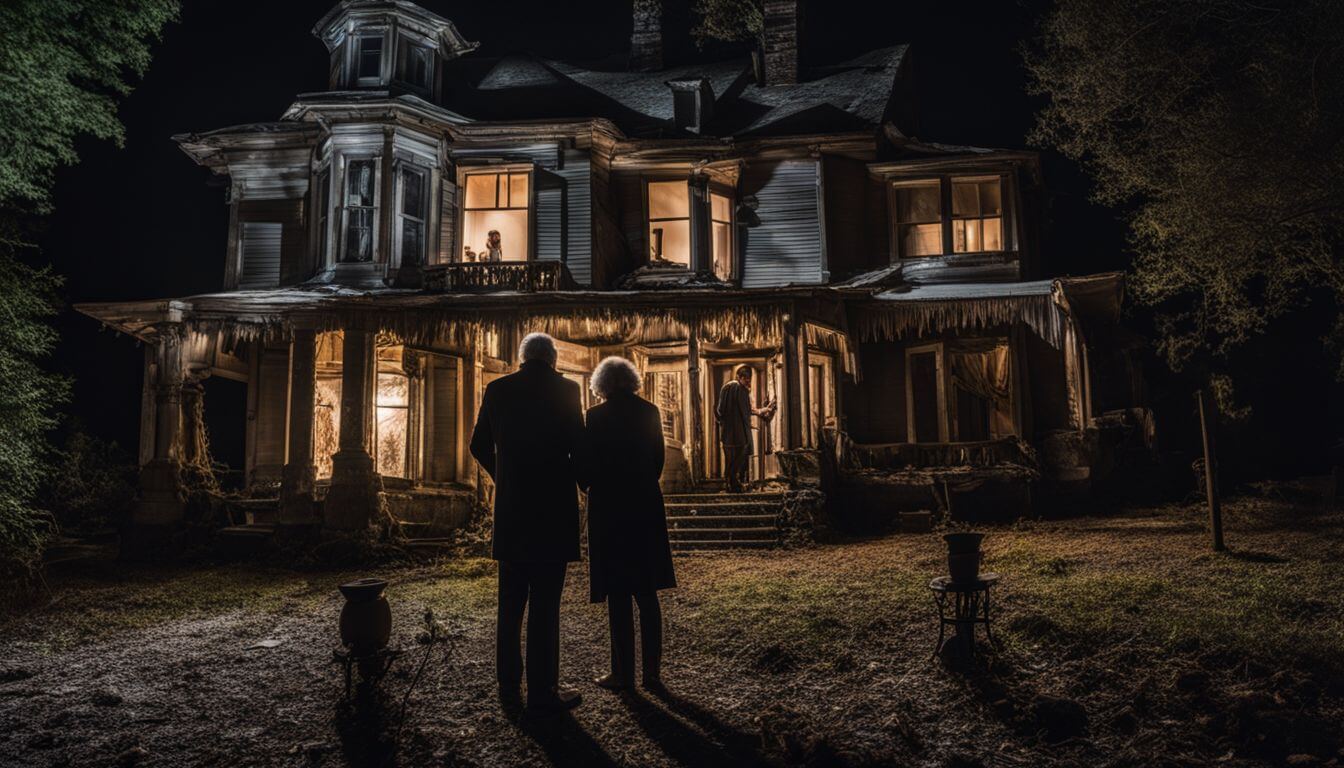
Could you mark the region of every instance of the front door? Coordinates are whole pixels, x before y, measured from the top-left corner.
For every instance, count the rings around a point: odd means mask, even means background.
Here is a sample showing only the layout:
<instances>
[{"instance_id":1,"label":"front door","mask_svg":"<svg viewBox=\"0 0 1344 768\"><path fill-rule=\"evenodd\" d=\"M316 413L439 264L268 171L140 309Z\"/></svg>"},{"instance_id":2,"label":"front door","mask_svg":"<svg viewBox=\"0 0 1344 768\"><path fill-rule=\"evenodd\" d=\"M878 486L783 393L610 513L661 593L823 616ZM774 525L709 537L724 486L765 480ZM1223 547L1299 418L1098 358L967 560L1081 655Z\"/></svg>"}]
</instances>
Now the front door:
<instances>
[{"instance_id":1,"label":"front door","mask_svg":"<svg viewBox=\"0 0 1344 768\"><path fill-rule=\"evenodd\" d=\"M719 425L715 416L720 392L732 377L733 370L740 364L748 364L753 370L751 389L751 406L759 409L766 401L766 366L763 360L731 361L710 363L710 390L704 398L707 412L706 424L712 426L708 431L708 446L707 477L719 479L724 478L724 459L719 438ZM758 480L765 476L760 435L761 420L752 416L751 443L749 466L751 480Z\"/></svg>"}]
</instances>

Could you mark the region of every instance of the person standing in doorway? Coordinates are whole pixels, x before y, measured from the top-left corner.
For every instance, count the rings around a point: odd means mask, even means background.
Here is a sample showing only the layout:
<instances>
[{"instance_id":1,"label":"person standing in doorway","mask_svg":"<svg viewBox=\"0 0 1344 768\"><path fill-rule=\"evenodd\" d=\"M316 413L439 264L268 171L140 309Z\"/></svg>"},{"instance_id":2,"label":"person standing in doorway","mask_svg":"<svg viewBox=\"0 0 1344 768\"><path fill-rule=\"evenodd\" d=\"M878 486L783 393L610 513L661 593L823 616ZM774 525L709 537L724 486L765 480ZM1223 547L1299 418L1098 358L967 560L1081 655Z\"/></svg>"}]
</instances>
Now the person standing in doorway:
<instances>
[{"instance_id":1,"label":"person standing in doorway","mask_svg":"<svg viewBox=\"0 0 1344 768\"><path fill-rule=\"evenodd\" d=\"M518 699L524 670L521 648L522 618L527 613L526 679L528 708L551 711L573 708L581 699L577 691L559 688L560 604L568 562L579 560L579 522L575 458L584 430L579 386L556 371L557 349L551 336L537 332L526 336L519 347L520 370L491 382L485 390L469 450L495 483L492 557L499 562L496 662L501 699L506 703Z\"/></svg>"},{"instance_id":2,"label":"person standing in doorway","mask_svg":"<svg viewBox=\"0 0 1344 768\"><path fill-rule=\"evenodd\" d=\"M739 493L743 491L748 472L748 459L752 449L751 416L761 416L765 410L752 408L750 392L753 374L751 366L743 364L735 367L733 379L726 383L719 393L715 414L719 427L719 438L724 454L724 472L728 493Z\"/></svg>"}]
</instances>

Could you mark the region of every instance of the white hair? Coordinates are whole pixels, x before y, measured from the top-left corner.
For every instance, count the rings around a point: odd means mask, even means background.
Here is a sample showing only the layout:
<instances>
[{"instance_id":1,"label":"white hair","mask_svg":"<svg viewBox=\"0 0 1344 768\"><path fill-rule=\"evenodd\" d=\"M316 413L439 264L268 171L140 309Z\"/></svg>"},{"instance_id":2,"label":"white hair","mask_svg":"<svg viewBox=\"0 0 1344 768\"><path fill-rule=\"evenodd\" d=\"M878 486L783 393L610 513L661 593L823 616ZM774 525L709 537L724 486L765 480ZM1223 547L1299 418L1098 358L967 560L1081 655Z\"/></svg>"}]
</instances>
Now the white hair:
<instances>
[{"instance_id":1,"label":"white hair","mask_svg":"<svg viewBox=\"0 0 1344 768\"><path fill-rule=\"evenodd\" d=\"M554 340L550 335L540 332L527 334L519 344L518 355L521 362L526 362L534 360L542 360L552 367L556 364L558 356Z\"/></svg>"},{"instance_id":2,"label":"white hair","mask_svg":"<svg viewBox=\"0 0 1344 768\"><path fill-rule=\"evenodd\" d=\"M601 361L592 374L590 386L592 393L605 399L618 392L634 393L640 389L640 376L633 362L618 356L610 356Z\"/></svg>"}]
</instances>

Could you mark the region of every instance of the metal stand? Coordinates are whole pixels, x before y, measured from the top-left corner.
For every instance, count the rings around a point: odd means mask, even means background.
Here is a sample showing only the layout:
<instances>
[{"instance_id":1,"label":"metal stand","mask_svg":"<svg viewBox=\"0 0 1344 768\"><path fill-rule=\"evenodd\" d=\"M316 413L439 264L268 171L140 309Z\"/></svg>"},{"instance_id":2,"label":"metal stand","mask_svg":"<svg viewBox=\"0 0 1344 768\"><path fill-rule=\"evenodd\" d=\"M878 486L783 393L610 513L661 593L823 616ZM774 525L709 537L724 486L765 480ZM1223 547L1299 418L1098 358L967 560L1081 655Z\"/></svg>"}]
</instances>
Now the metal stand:
<instances>
[{"instance_id":1,"label":"metal stand","mask_svg":"<svg viewBox=\"0 0 1344 768\"><path fill-rule=\"evenodd\" d=\"M344 700L350 700L355 668L359 670L361 682L367 685L376 686L387 673L392 665L404 652L399 649L382 649L371 654L355 655L347 646L333 650L333 661L342 665L344 673Z\"/></svg>"},{"instance_id":2,"label":"metal stand","mask_svg":"<svg viewBox=\"0 0 1344 768\"><path fill-rule=\"evenodd\" d=\"M981 623L985 628L986 638L997 647L1000 643L992 636L990 588L1000 579L998 573L983 573L973 582L956 582L949 576L936 577L929 583L939 615L939 635L933 656L935 660L943 650L945 642L957 641L962 645L959 649L969 656L974 655L974 626ZM945 633L948 626L952 626L954 631L953 638L947 638ZM949 601L951 612L949 616Z\"/></svg>"}]
</instances>

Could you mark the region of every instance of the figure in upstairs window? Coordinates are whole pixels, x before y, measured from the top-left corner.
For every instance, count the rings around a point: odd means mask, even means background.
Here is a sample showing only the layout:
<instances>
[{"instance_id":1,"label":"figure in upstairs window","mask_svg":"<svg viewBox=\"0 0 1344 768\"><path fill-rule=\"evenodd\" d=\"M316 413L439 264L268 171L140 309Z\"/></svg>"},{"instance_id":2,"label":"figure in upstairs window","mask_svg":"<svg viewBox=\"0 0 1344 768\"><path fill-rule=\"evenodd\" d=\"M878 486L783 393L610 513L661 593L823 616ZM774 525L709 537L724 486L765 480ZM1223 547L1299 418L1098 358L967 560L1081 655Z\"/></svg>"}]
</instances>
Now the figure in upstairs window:
<instances>
[{"instance_id":1,"label":"figure in upstairs window","mask_svg":"<svg viewBox=\"0 0 1344 768\"><path fill-rule=\"evenodd\" d=\"M487 262L498 262L503 261L502 236L499 230L490 230L487 234L487 241L486 246L479 255L480 261Z\"/></svg>"}]
</instances>

